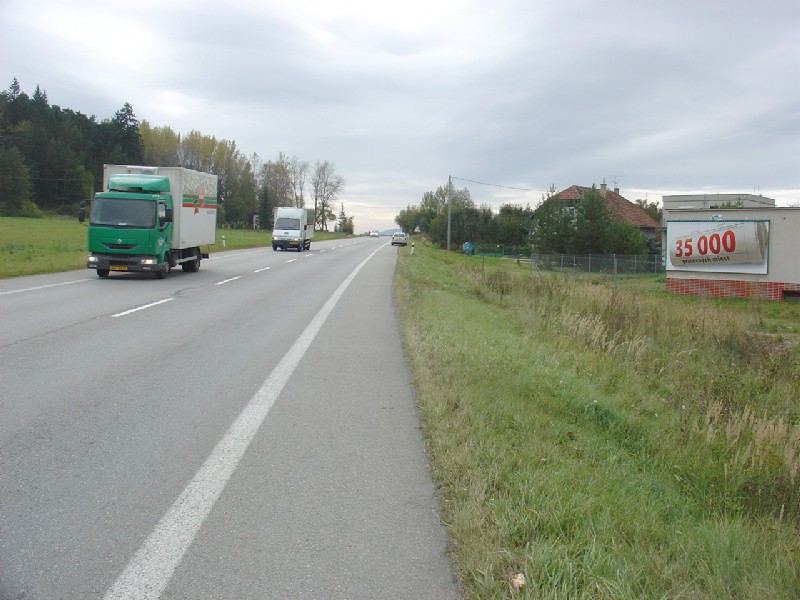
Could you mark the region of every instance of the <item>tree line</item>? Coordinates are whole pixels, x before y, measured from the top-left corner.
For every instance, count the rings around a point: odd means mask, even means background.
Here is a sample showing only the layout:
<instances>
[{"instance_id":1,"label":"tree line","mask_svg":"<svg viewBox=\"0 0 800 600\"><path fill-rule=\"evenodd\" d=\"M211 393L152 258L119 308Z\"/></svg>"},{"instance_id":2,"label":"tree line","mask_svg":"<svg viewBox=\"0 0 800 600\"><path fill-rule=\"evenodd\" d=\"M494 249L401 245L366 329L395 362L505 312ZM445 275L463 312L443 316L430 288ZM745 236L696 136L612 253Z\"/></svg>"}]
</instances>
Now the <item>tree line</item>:
<instances>
[{"instance_id":1,"label":"tree line","mask_svg":"<svg viewBox=\"0 0 800 600\"><path fill-rule=\"evenodd\" d=\"M577 200L565 201L559 198L554 186L542 197L542 201L533 209L528 205L503 204L496 214L486 205L475 205L467 188L455 189L450 186L450 244L459 247L465 242L512 246L531 252L546 254L643 254L660 252L660 240L645 237L636 226L615 217L608 209L600 192L594 187ZM431 241L443 248L447 246L448 186L440 186L434 191L425 192L419 204L406 206L395 218L396 224L406 232L419 231L427 235ZM659 222L659 208L656 203L637 201L637 205Z\"/></svg>"},{"instance_id":2,"label":"tree line","mask_svg":"<svg viewBox=\"0 0 800 600\"><path fill-rule=\"evenodd\" d=\"M345 214L343 203L337 217L335 213L337 199L344 189L344 180L330 161L309 162L280 153L274 160L263 161L256 153L245 157L233 141L221 140L194 130L183 136L168 127L153 127L145 119L140 123L128 102L109 119L101 119L49 104L46 92L37 86L32 96L25 95L15 77L7 90L0 93L0 216L40 217L45 213L75 214L79 203L102 189L103 164L129 164L183 167L215 174L218 178L219 223L272 229L274 208L281 206L316 208L316 225L321 230L353 231L353 219Z\"/></svg>"}]
</instances>

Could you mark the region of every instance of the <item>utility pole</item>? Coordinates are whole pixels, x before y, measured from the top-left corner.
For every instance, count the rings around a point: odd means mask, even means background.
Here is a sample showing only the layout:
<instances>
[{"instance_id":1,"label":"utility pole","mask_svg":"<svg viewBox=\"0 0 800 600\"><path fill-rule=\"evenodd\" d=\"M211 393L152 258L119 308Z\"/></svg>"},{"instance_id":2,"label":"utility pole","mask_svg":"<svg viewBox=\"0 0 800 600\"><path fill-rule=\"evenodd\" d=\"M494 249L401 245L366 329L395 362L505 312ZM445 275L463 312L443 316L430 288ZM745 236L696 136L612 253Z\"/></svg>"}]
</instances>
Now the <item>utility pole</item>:
<instances>
[{"instance_id":1,"label":"utility pole","mask_svg":"<svg viewBox=\"0 0 800 600\"><path fill-rule=\"evenodd\" d=\"M448 211L447 228L447 251L451 250L450 249L451 237L451 182L452 176L448 175L448 186L446 194Z\"/></svg>"}]
</instances>

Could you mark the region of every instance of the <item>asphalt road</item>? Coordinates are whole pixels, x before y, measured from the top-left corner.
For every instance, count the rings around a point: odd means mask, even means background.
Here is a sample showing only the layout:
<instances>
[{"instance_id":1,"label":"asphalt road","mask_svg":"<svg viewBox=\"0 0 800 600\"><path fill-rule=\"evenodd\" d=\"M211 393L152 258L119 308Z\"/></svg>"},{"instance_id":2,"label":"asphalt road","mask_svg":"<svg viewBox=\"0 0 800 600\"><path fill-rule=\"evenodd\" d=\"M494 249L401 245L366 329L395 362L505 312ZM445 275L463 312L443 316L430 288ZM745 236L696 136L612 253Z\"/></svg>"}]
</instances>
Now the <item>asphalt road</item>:
<instances>
[{"instance_id":1,"label":"asphalt road","mask_svg":"<svg viewBox=\"0 0 800 600\"><path fill-rule=\"evenodd\" d=\"M163 281L129 273L100 280L89 270L0 281L0 599L178 598L183 599L385 598L444 599L458 597L446 553L447 535L437 516L438 504L428 471L391 291L397 250L385 239L359 238L343 242L313 242L311 252L297 253L260 249L222 253L204 261L199 273L174 272Z\"/></svg>"}]
</instances>

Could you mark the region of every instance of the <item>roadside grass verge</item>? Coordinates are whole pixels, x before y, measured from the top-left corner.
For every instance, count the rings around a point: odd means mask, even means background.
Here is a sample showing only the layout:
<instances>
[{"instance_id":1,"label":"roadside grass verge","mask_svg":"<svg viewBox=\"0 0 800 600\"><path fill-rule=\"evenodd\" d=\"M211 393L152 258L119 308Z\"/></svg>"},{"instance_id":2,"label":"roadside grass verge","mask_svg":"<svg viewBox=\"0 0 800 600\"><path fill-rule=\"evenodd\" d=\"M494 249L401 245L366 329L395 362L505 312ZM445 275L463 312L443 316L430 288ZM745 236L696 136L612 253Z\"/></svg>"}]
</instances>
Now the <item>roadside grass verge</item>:
<instances>
[{"instance_id":1,"label":"roadside grass verge","mask_svg":"<svg viewBox=\"0 0 800 600\"><path fill-rule=\"evenodd\" d=\"M784 335L799 325L795 306L712 301L670 295L650 282L618 286L601 278L576 279L529 272L507 261L452 255L417 242L415 255L401 249L396 281L396 294L434 476L440 489L444 520L453 541L452 560L467 598L479 598L797 598L800 591L800 366L797 341ZM527 584L517 591L510 583L516 573L524 573ZM786 330L777 335L770 330L770 322Z\"/></svg>"},{"instance_id":2,"label":"roadside grass verge","mask_svg":"<svg viewBox=\"0 0 800 600\"><path fill-rule=\"evenodd\" d=\"M6 278L81 269L86 267L87 247L87 229L74 218L48 218L40 219L28 218L0 217L0 278ZM209 253L271 245L271 232L247 230L217 229L215 244L208 246ZM315 231L314 242L342 238L343 234ZM225 244L221 241L225 235Z\"/></svg>"}]
</instances>

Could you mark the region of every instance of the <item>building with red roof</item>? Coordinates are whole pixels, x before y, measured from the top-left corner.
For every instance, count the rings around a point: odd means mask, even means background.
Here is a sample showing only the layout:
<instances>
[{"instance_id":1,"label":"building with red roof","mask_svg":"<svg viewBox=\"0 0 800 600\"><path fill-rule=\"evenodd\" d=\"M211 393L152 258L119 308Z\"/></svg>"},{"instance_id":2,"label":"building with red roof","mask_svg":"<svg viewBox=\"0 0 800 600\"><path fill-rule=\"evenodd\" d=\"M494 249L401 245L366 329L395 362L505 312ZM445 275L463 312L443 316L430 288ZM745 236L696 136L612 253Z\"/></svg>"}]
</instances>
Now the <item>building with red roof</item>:
<instances>
[{"instance_id":1,"label":"building with red roof","mask_svg":"<svg viewBox=\"0 0 800 600\"><path fill-rule=\"evenodd\" d=\"M648 237L661 237L661 225L646 213L642 208L626 199L619 194L619 187L608 191L607 186L604 182L597 191L604 198L608 212L618 219L630 223L638 228L642 234ZM588 192L593 189L590 187L574 185L558 193L554 196L566 202L567 207L572 205L570 201L580 200Z\"/></svg>"}]
</instances>

